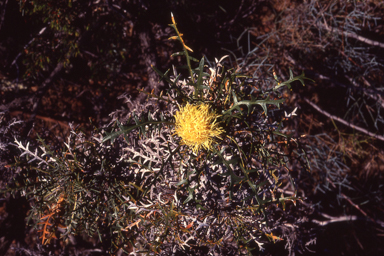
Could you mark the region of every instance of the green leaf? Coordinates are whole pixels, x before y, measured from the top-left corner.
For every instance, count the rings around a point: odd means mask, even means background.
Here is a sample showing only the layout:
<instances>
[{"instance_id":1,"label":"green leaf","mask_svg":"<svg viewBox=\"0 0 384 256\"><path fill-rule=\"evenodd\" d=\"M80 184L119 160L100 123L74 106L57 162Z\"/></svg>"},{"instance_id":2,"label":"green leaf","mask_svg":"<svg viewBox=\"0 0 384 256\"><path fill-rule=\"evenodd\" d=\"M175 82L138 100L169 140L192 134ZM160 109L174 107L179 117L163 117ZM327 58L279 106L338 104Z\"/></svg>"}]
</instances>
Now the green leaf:
<instances>
[{"instance_id":1,"label":"green leaf","mask_svg":"<svg viewBox=\"0 0 384 256\"><path fill-rule=\"evenodd\" d=\"M248 107L248 115L251 111L251 109L253 105L260 105L267 116L267 109L266 105L268 104L272 104L278 106L276 107L280 107L280 104L284 102L284 99L274 100L268 100L270 99L262 100L245 100L238 102L237 101L237 97L236 99L234 93L234 104L231 108L224 112L223 111L223 115L225 115L229 113L235 109L239 110L241 113L240 107L238 106L244 105Z\"/></svg>"},{"instance_id":2,"label":"green leaf","mask_svg":"<svg viewBox=\"0 0 384 256\"><path fill-rule=\"evenodd\" d=\"M193 196L194 188L189 187L188 190L189 191L189 195L183 203L184 204L185 204L192 200L193 198Z\"/></svg>"},{"instance_id":3,"label":"green leaf","mask_svg":"<svg viewBox=\"0 0 384 256\"><path fill-rule=\"evenodd\" d=\"M314 82L313 80L306 77L303 71L301 75L295 77L294 78L293 73L291 69L289 69L290 75L289 80L281 83L276 86L273 90L275 91L280 88L284 86L287 86L290 90L291 86L290 84L295 81L300 81L303 86L305 86L304 79L310 80L310 81Z\"/></svg>"},{"instance_id":4,"label":"green leaf","mask_svg":"<svg viewBox=\"0 0 384 256\"><path fill-rule=\"evenodd\" d=\"M202 84L203 73L204 65L204 57L202 57L199 64L199 70L197 83L195 87L195 95L200 92L200 87Z\"/></svg>"},{"instance_id":5,"label":"green leaf","mask_svg":"<svg viewBox=\"0 0 384 256\"><path fill-rule=\"evenodd\" d=\"M170 70L169 68L165 73L163 73L155 67L153 66L151 66L154 71L160 76L159 82L164 79L166 82L172 84L172 82L167 75Z\"/></svg>"},{"instance_id":6,"label":"green leaf","mask_svg":"<svg viewBox=\"0 0 384 256\"><path fill-rule=\"evenodd\" d=\"M193 57L189 56L188 56L190 60L191 60L198 63L199 61L199 60Z\"/></svg>"},{"instance_id":7,"label":"green leaf","mask_svg":"<svg viewBox=\"0 0 384 256\"><path fill-rule=\"evenodd\" d=\"M185 52L183 51L181 52L177 52L172 54L171 57L180 56L182 55L185 56Z\"/></svg>"},{"instance_id":8,"label":"green leaf","mask_svg":"<svg viewBox=\"0 0 384 256\"><path fill-rule=\"evenodd\" d=\"M183 184L187 184L189 182L187 181L189 180L185 179L180 181L176 184L174 185L179 186Z\"/></svg>"},{"instance_id":9,"label":"green leaf","mask_svg":"<svg viewBox=\"0 0 384 256\"><path fill-rule=\"evenodd\" d=\"M114 139L123 134L126 134L137 128L143 128L143 126L151 124L161 124L165 122L163 121L149 121L142 123L136 118L135 119L136 125L127 126L123 126L118 123L118 125L120 129L120 131L113 132L109 133L105 133L107 134L103 139L102 141L103 143L109 140L111 140L111 143L113 143Z\"/></svg>"},{"instance_id":10,"label":"green leaf","mask_svg":"<svg viewBox=\"0 0 384 256\"><path fill-rule=\"evenodd\" d=\"M208 209L204 207L200 204L197 204L196 207L196 209L200 209L204 211L207 211Z\"/></svg>"}]
</instances>

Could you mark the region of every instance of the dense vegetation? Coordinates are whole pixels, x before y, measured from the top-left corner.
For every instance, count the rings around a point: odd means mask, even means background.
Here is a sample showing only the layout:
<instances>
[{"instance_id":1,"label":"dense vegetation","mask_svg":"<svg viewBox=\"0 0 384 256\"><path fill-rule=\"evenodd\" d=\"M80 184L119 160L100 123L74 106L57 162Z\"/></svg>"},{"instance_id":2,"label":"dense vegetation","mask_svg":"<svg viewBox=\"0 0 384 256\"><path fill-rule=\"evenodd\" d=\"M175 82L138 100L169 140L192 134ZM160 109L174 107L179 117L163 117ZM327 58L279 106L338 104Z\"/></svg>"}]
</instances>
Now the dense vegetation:
<instances>
[{"instance_id":1,"label":"dense vegetation","mask_svg":"<svg viewBox=\"0 0 384 256\"><path fill-rule=\"evenodd\" d=\"M137 255L141 252L166 255L205 255L209 253L223 255L292 255L296 254L335 255L379 255L384 253L384 190L383 110L384 48L384 4L380 0L360 1L294 1L175 1L171 0L151 1L74 1L70 0L34 1L7 0L0 4L0 192L0 255L45 255L51 253L93 255L133 253ZM183 121L185 116L203 123L197 128L207 133L201 139L189 121Z\"/></svg>"}]
</instances>

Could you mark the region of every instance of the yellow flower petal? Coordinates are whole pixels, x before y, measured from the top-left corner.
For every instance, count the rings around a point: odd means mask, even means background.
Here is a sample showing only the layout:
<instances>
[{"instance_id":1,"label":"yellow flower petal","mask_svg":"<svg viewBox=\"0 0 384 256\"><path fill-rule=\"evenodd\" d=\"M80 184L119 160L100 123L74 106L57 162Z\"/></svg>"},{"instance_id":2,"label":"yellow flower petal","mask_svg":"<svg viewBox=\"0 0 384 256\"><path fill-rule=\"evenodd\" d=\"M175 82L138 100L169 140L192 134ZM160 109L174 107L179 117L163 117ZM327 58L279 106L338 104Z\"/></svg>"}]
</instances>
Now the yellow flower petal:
<instances>
[{"instance_id":1,"label":"yellow flower petal","mask_svg":"<svg viewBox=\"0 0 384 256\"><path fill-rule=\"evenodd\" d=\"M204 104L199 105L195 106L188 103L186 106L180 108L180 110L175 115L176 122L175 127L175 134L181 137L181 143L190 147L196 154L202 147L210 151L215 138L220 138L220 136L224 131L216 122L216 120L219 116L215 113L210 111L208 105Z\"/></svg>"}]
</instances>

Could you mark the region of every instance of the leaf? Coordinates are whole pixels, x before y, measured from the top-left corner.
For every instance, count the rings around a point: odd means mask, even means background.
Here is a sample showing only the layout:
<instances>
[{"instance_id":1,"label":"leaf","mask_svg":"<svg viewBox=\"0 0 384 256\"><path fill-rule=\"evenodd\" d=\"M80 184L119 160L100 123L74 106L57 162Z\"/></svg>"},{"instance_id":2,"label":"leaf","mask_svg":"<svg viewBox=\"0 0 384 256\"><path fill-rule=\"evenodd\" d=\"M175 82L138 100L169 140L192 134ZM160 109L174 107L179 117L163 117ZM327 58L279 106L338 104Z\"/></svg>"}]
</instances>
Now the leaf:
<instances>
[{"instance_id":1,"label":"leaf","mask_svg":"<svg viewBox=\"0 0 384 256\"><path fill-rule=\"evenodd\" d=\"M266 105L268 104L272 104L278 106L276 107L280 107L280 104L284 102L284 99L274 100L268 100L270 99L262 100L243 100L239 102L237 102L237 97L236 99L234 95L234 105L229 109L222 114L225 115L229 113L235 109L239 110L241 113L240 106L243 105L244 105L248 107L248 115L251 111L251 109L253 105L260 105L267 116L267 109Z\"/></svg>"},{"instance_id":2,"label":"leaf","mask_svg":"<svg viewBox=\"0 0 384 256\"><path fill-rule=\"evenodd\" d=\"M178 186L188 183L188 181L189 180L185 179L180 181L176 184L174 185L177 186Z\"/></svg>"},{"instance_id":3,"label":"leaf","mask_svg":"<svg viewBox=\"0 0 384 256\"><path fill-rule=\"evenodd\" d=\"M113 143L114 139L123 134L126 134L137 128L143 128L144 130L143 126L151 124L161 124L165 122L163 121L149 121L142 123L135 117L135 122L138 124L129 126L123 126L118 123L118 125L120 129L120 131L113 132L109 133L106 132L107 135L103 138L102 143L107 142L105 141L111 140L111 143Z\"/></svg>"},{"instance_id":4,"label":"leaf","mask_svg":"<svg viewBox=\"0 0 384 256\"><path fill-rule=\"evenodd\" d=\"M189 194L188 196L183 203L184 204L185 204L192 200L193 198L193 196L194 188L188 187Z\"/></svg>"},{"instance_id":5,"label":"leaf","mask_svg":"<svg viewBox=\"0 0 384 256\"><path fill-rule=\"evenodd\" d=\"M283 239L277 236L273 235L272 231L270 234L266 233L265 234L268 238L273 240L274 244L277 240L278 241L284 240Z\"/></svg>"},{"instance_id":6,"label":"leaf","mask_svg":"<svg viewBox=\"0 0 384 256\"><path fill-rule=\"evenodd\" d=\"M171 57L179 56L183 56L181 55L185 56L185 52L183 51L181 52L177 52L172 54Z\"/></svg>"},{"instance_id":7,"label":"leaf","mask_svg":"<svg viewBox=\"0 0 384 256\"><path fill-rule=\"evenodd\" d=\"M305 86L304 79L310 80L310 81L314 82L313 80L306 77L303 71L301 75L295 77L294 78L293 73L291 69L289 69L290 75L289 80L281 83L276 86L273 90L275 91L280 88L284 86L286 86L290 89L291 88L290 84L295 81L300 81L303 86Z\"/></svg>"},{"instance_id":8,"label":"leaf","mask_svg":"<svg viewBox=\"0 0 384 256\"><path fill-rule=\"evenodd\" d=\"M215 149L213 150L220 158L222 163L227 167L228 171L226 173L220 174L224 176L229 176L231 177L230 182L230 199L232 199L232 193L233 186L239 183L245 179L244 177L240 177L235 174L230 166L230 164L237 164L239 157L236 157L232 159L229 161L225 160L222 154L224 151L224 149L223 148L220 152Z\"/></svg>"},{"instance_id":9,"label":"leaf","mask_svg":"<svg viewBox=\"0 0 384 256\"><path fill-rule=\"evenodd\" d=\"M195 62L199 62L199 60L193 57L189 56L188 57L189 59Z\"/></svg>"},{"instance_id":10,"label":"leaf","mask_svg":"<svg viewBox=\"0 0 384 256\"><path fill-rule=\"evenodd\" d=\"M169 68L165 73L163 73L154 66L152 64L151 67L160 77L159 82L164 79L166 82L172 84L172 82L167 75L170 70Z\"/></svg>"},{"instance_id":11,"label":"leaf","mask_svg":"<svg viewBox=\"0 0 384 256\"><path fill-rule=\"evenodd\" d=\"M202 83L203 74L204 62L204 57L202 57L199 64L199 70L197 83L195 87L195 90L196 88L198 92L200 89L200 87Z\"/></svg>"}]
</instances>

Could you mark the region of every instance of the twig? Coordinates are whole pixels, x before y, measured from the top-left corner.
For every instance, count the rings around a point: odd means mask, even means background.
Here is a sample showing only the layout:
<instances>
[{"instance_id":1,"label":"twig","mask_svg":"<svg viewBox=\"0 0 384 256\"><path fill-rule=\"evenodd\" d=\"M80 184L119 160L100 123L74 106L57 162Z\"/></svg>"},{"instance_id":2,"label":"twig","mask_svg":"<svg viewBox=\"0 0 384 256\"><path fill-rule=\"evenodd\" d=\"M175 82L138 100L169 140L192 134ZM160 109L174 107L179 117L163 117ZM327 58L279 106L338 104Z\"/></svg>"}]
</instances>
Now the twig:
<instances>
[{"instance_id":1,"label":"twig","mask_svg":"<svg viewBox=\"0 0 384 256\"><path fill-rule=\"evenodd\" d=\"M372 88L368 88L359 86L356 86L356 83L354 83L350 82L354 85L353 86L347 85L337 81L329 77L325 76L321 74L308 69L306 69L304 70L305 74L312 75L322 80L328 80L330 83L331 84L345 88L350 88L354 90L362 91L364 93L373 94L384 96L384 92L382 91L380 91L373 87ZM348 79L349 79L347 76L345 77Z\"/></svg>"},{"instance_id":2,"label":"twig","mask_svg":"<svg viewBox=\"0 0 384 256\"><path fill-rule=\"evenodd\" d=\"M350 221L354 221L360 219L356 216L342 216L334 217L327 215L327 217L329 220L322 221L313 219L312 222L317 224L321 226L325 226L331 223L339 222ZM323 216L326 214L322 214Z\"/></svg>"},{"instance_id":3,"label":"twig","mask_svg":"<svg viewBox=\"0 0 384 256\"><path fill-rule=\"evenodd\" d=\"M291 56L286 53L284 53L284 55L285 59L294 65L303 70L305 74L309 76L311 78L317 78L323 80L328 80L327 85L332 85L339 86L345 88L350 88L354 90L363 91L361 92L366 93L372 95L379 95L384 96L384 92L376 89L370 85L368 81L365 80L365 84L371 88L362 87L358 85L354 82L350 81L353 85L353 86L341 83L332 78L319 73L305 67L298 62L295 61ZM281 73L279 72L279 75L283 77ZM277 66L276 68L278 72L279 70ZM348 76L346 78L349 80Z\"/></svg>"},{"instance_id":4,"label":"twig","mask_svg":"<svg viewBox=\"0 0 384 256\"><path fill-rule=\"evenodd\" d=\"M55 68L50 74L44 81L34 96L34 102L32 108L32 113L25 127L24 136L27 136L32 130L35 118L38 110L41 104L42 98L48 90L52 85L64 68L64 62L62 61L57 63ZM79 47L85 43L89 38L89 36L101 23L100 19L95 22L92 28L85 32L78 38L76 42ZM73 53L67 52L64 59L69 59L73 57ZM40 31L39 35L45 31L45 27Z\"/></svg>"},{"instance_id":5,"label":"twig","mask_svg":"<svg viewBox=\"0 0 384 256\"><path fill-rule=\"evenodd\" d=\"M345 199L353 206L358 210L365 216L371 220L371 221L375 222L375 220L369 216L368 215L368 214L364 212L366 211L364 211L356 204L348 197L343 193L341 193L341 196Z\"/></svg>"},{"instance_id":6,"label":"twig","mask_svg":"<svg viewBox=\"0 0 384 256\"><path fill-rule=\"evenodd\" d=\"M364 211L348 197L343 193L341 191L341 196L345 199L354 207L359 211L366 217L371 221L375 223L377 223L372 217L368 216L368 214ZM336 187L336 186L330 178L327 178L327 180L335 189Z\"/></svg>"},{"instance_id":7,"label":"twig","mask_svg":"<svg viewBox=\"0 0 384 256\"><path fill-rule=\"evenodd\" d=\"M27 123L26 122L26 127L24 132L24 136L27 136L30 132L32 130L34 121L42 100L42 98L51 85L52 85L56 78L62 70L64 66L62 62L59 62L51 73L49 77L45 79L41 87L37 92L34 98L35 98L35 102L33 104L32 109L32 113Z\"/></svg>"},{"instance_id":8,"label":"twig","mask_svg":"<svg viewBox=\"0 0 384 256\"><path fill-rule=\"evenodd\" d=\"M70 126L65 122L57 120L52 118L39 115L36 115L35 118L48 122L55 123L59 124L62 128L70 129ZM25 113L21 111L13 111L9 113L11 114L9 115L14 116L22 114L27 116L28 117L32 116L30 115L32 114Z\"/></svg>"},{"instance_id":9,"label":"twig","mask_svg":"<svg viewBox=\"0 0 384 256\"><path fill-rule=\"evenodd\" d=\"M228 22L229 25L232 25L236 19L237 19L244 4L244 0L242 0L240 4L240 7L238 9L236 14L233 19Z\"/></svg>"},{"instance_id":10,"label":"twig","mask_svg":"<svg viewBox=\"0 0 384 256\"><path fill-rule=\"evenodd\" d=\"M384 102L380 94L374 93L376 94L372 94L363 90L363 93L368 97L376 101L380 104L383 109L384 107ZM349 80L351 84L353 84L356 88L359 87L355 80L354 80L350 77L346 75L344 76ZM369 84L369 82L365 80L365 82Z\"/></svg>"},{"instance_id":11,"label":"twig","mask_svg":"<svg viewBox=\"0 0 384 256\"><path fill-rule=\"evenodd\" d=\"M325 226L329 224L337 222L352 221L361 220L366 221L367 219L362 217L354 216L355 215L339 216L335 217L324 213L321 213L322 216L328 219L328 220L321 221L319 220L313 219L312 222L321 226ZM375 221L370 218L367 218L374 223L379 225L382 227L384 227L384 222L380 221Z\"/></svg>"},{"instance_id":12,"label":"twig","mask_svg":"<svg viewBox=\"0 0 384 256\"><path fill-rule=\"evenodd\" d=\"M2 13L1 14L0 26L0 30L1 32L1 28L4 22L5 15L6 11L7 3L8 5L8 0L5 0L5 3L4 1L1 7L0 5L0 7L4 8L3 9Z\"/></svg>"},{"instance_id":13,"label":"twig","mask_svg":"<svg viewBox=\"0 0 384 256\"><path fill-rule=\"evenodd\" d=\"M304 98L304 100L319 112L326 116L343 124L349 127L359 131L368 135L369 136L373 137L382 141L384 141L384 137L380 135L375 134L365 129L352 124L342 119L327 112L323 110L318 106L306 98Z\"/></svg>"},{"instance_id":14,"label":"twig","mask_svg":"<svg viewBox=\"0 0 384 256\"><path fill-rule=\"evenodd\" d=\"M333 27L331 28L330 29L327 25L319 23L319 27L326 30L330 32L334 32L340 35L343 35L347 37L353 38L357 40L367 44L384 48L384 43L383 43L366 38L356 34L352 32L346 31L342 31L341 29Z\"/></svg>"},{"instance_id":15,"label":"twig","mask_svg":"<svg viewBox=\"0 0 384 256\"><path fill-rule=\"evenodd\" d=\"M35 41L36 37L41 35L45 32L47 27L43 27L39 32L37 36L33 38L25 45L23 49L27 49L27 48L31 43ZM18 59L21 55L22 53L23 55L23 51L19 52L19 53L12 62L11 65L12 66L16 64L17 65L16 63Z\"/></svg>"}]
</instances>

